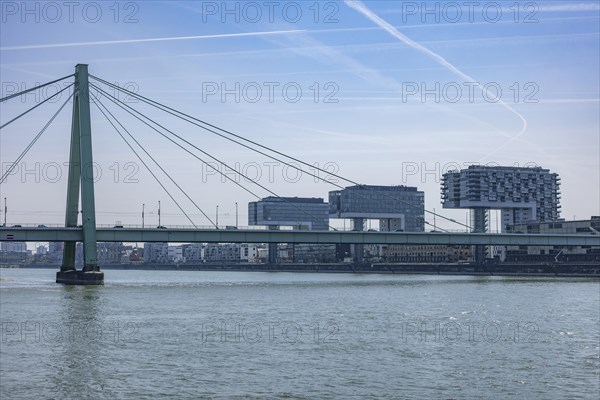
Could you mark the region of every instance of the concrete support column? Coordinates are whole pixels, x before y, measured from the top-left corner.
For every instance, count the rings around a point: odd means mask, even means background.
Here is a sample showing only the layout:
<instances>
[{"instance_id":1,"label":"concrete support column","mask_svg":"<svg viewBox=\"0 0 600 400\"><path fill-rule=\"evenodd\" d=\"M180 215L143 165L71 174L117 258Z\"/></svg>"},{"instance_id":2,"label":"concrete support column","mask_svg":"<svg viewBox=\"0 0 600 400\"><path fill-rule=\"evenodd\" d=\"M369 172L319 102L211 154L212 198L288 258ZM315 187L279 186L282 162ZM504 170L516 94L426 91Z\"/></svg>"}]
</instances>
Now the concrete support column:
<instances>
[{"instance_id":1,"label":"concrete support column","mask_svg":"<svg viewBox=\"0 0 600 400\"><path fill-rule=\"evenodd\" d=\"M351 248L352 256L355 263L362 263L364 260L364 244L354 244ZM352 220L353 230L356 231L364 231L365 218L353 218Z\"/></svg>"},{"instance_id":2,"label":"concrete support column","mask_svg":"<svg viewBox=\"0 0 600 400\"><path fill-rule=\"evenodd\" d=\"M277 263L278 249L278 244L276 243L269 243L268 246L268 263L272 265ZM273 226L269 228L272 230L279 230L280 226Z\"/></svg>"},{"instance_id":3,"label":"concrete support column","mask_svg":"<svg viewBox=\"0 0 600 400\"><path fill-rule=\"evenodd\" d=\"M486 233L488 230L488 218L489 210L484 208L475 208L471 210L471 215L472 233ZM479 245L474 247L474 261L478 264L483 264L487 257L487 246Z\"/></svg>"}]
</instances>

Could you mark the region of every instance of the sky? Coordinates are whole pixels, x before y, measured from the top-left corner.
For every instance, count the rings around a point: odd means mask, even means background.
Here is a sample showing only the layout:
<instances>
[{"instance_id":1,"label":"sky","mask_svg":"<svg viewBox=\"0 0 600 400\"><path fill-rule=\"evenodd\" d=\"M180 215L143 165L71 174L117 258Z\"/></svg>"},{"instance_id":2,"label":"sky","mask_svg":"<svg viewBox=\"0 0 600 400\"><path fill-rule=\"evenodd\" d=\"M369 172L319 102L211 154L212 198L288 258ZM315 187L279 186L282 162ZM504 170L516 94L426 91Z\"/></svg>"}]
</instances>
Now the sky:
<instances>
[{"instance_id":1,"label":"sky","mask_svg":"<svg viewBox=\"0 0 600 400\"><path fill-rule=\"evenodd\" d=\"M232 2L191 1L93 2L1 2L0 45L1 97L74 73L76 63L88 64L90 74L361 184L416 186L425 192L425 208L466 223L466 210L441 209L440 182L442 173L472 165L541 166L561 175L562 219L581 219L600 214L600 44L600 3L596 1L512 1L505 2L315 1ZM97 224L140 224L143 206L147 225L158 224L158 201L163 225L190 225L189 220L143 165L147 164L197 226L208 226L219 210L219 225L234 225L237 202L239 225L247 224L247 203L257 199L110 102L110 94L143 113L213 157L257 180L263 187L255 186L195 149L194 153L262 198L271 195L325 198L337 187L238 146L109 87L100 85L108 94L91 90L194 202L192 203L139 148L140 161L95 105L91 103ZM3 174L65 101L66 106L0 187L2 220L7 199L7 224L60 224L64 222L72 104L68 89L0 131L0 164ZM64 81L0 104L0 118L2 125L65 87ZM459 230L463 227L438 218L436 222L443 229ZM350 185L321 171L319 176L343 186Z\"/></svg>"}]
</instances>

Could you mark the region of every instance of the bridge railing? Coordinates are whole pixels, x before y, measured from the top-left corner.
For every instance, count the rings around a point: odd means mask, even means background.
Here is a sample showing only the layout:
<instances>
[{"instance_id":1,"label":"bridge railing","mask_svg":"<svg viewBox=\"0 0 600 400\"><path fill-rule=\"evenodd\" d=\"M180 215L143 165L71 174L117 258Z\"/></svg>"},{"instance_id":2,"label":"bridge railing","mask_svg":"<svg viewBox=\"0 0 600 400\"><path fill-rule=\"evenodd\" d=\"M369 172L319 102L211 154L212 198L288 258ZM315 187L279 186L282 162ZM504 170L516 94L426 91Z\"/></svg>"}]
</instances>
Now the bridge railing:
<instances>
[{"instance_id":1,"label":"bridge railing","mask_svg":"<svg viewBox=\"0 0 600 400\"><path fill-rule=\"evenodd\" d=\"M146 229L150 230L161 229L181 230L184 231L188 230L192 231L197 230L216 230L215 226L203 225L198 225L195 227L191 225L161 225L161 226L145 224L142 228L142 224L125 224L121 225L107 224L96 224L96 228L101 229ZM13 223L6 226L0 225L0 229L5 228L22 228L29 229L33 228L37 229L52 228L65 228L64 224L42 224L20 223ZM233 231L237 230L244 231L265 231L270 229L269 227L262 225L240 226L236 227L227 225L219 226L219 230L226 231ZM437 233L441 234L456 233L471 233L464 230L456 229L446 229L444 230L427 230L422 233ZM400 230L394 231L382 231L374 229L367 229L362 233L419 233L417 232L405 232ZM597 235L591 231L590 232L562 233L559 235L588 235L592 236ZM290 231L294 230L298 231L297 227L289 226L281 226L278 231ZM335 227L335 231L340 232L353 232L353 229L341 227ZM503 234L494 230L486 233L489 234ZM523 233L517 232L508 232L513 235ZM311 232L303 229L299 231ZM327 231L334 231L334 228ZM531 233L528 235L537 235Z\"/></svg>"},{"instance_id":2,"label":"bridge railing","mask_svg":"<svg viewBox=\"0 0 600 400\"><path fill-rule=\"evenodd\" d=\"M158 225L152 224L146 224L143 226L140 224L124 224L120 225L110 224L96 224L96 228L112 228L135 229L159 229ZM17 228L21 227L24 228L65 228L64 224L48 223L39 224L23 223L14 223L12 224L7 224L6 228ZM213 226L201 226L199 225L195 227L190 225L178 225L162 224L161 228L172 229L195 230L204 230L217 229ZM264 226L240 226L236 227L228 226L219 226L219 229L226 230L236 229L241 230L267 230L268 228ZM286 227L282 227L281 230L287 230ZM5 227L0 224L0 228Z\"/></svg>"},{"instance_id":3,"label":"bridge railing","mask_svg":"<svg viewBox=\"0 0 600 400\"><path fill-rule=\"evenodd\" d=\"M124 224L120 225L110 224L96 224L97 228L112 228L135 229L160 229L156 224L146 224L143 226L140 224ZM19 227L28 228L60 228L64 227L64 224L49 223L38 224L22 223L7 224L7 228ZM178 225L164 224L160 226L167 229L186 230L212 230L217 229L213 226L205 225L199 225L195 227L190 225ZM262 231L272 229L266 226L238 226L238 227L223 225L218 228L222 230L257 230ZM431 229L424 232L451 233L470 233L465 230L456 229L450 230L447 229L435 231ZM350 232L354 230L349 227L335 227L335 231L346 232ZM295 227L289 226L281 226L278 230L286 231L295 229ZM368 229L363 232L383 232L375 229ZM492 231L490 233L500 233L502 232ZM394 232L404 232L399 230Z\"/></svg>"}]
</instances>

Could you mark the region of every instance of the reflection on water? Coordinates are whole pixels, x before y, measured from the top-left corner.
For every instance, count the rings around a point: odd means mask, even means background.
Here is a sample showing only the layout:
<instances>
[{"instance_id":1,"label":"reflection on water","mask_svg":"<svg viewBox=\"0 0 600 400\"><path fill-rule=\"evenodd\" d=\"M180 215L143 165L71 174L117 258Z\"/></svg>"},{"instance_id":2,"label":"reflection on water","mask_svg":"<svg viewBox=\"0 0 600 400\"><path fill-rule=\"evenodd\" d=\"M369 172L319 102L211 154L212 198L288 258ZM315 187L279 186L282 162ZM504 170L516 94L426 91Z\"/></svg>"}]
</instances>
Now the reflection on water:
<instances>
[{"instance_id":1,"label":"reflection on water","mask_svg":"<svg viewBox=\"0 0 600 400\"><path fill-rule=\"evenodd\" d=\"M58 307L58 314L62 337L54 346L50 346L50 353L51 365L55 366L56 370L50 381L48 393L57 398L69 398L74 393L88 393L92 399L100 390L110 397L110 386L106 384L105 375L100 366L104 348L103 338L106 334L105 330L108 325L105 320L106 316L102 311L103 299L101 295L102 287L94 286L60 286L61 295Z\"/></svg>"},{"instance_id":2,"label":"reflection on water","mask_svg":"<svg viewBox=\"0 0 600 400\"><path fill-rule=\"evenodd\" d=\"M598 281L528 278L266 273L142 271L109 271L104 287L61 286L54 283L54 270L0 270L0 318L3 326L0 347L0 398L4 399L257 398L550 398L598 398L600 373L600 287Z\"/></svg>"}]
</instances>

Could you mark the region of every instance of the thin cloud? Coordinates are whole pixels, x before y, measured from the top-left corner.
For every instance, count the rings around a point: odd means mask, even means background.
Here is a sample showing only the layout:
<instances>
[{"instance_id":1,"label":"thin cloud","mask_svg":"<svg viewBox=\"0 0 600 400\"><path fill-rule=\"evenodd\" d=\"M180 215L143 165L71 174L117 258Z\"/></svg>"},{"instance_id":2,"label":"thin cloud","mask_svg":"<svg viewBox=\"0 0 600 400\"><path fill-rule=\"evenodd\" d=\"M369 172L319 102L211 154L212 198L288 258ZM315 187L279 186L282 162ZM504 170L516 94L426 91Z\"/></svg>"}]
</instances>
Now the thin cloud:
<instances>
[{"instance_id":1,"label":"thin cloud","mask_svg":"<svg viewBox=\"0 0 600 400\"><path fill-rule=\"evenodd\" d=\"M445 67L460 78L467 82L475 82L475 85L481 88L490 98L494 98L493 94L480 84L473 78L463 72L441 56L422 45L416 42L400 32L390 24L371 11L360 0L344 0L348 6L364 15L390 34L402 42L431 58L439 64ZM507 145L514 140L520 137L527 129L528 123L525 117L501 99L499 99L498 103L515 115L521 120L523 126L519 133L511 138L503 145L496 149L497 150ZM490 153L484 157L487 157L493 153Z\"/></svg>"},{"instance_id":2,"label":"thin cloud","mask_svg":"<svg viewBox=\"0 0 600 400\"><path fill-rule=\"evenodd\" d=\"M285 51L308 57L313 59L321 63L342 64L349 70L347 72L352 74L367 82L390 89L402 93L404 90L401 84L393 78L388 77L382 74L380 70L371 69L359 61L341 52L340 49L346 49L346 46L327 46L305 34L285 36L286 44L283 46ZM451 110L447 107L432 103L426 103L425 106L435 109L442 113L454 116L458 114L462 117L475 123L487 126L491 129L495 129L495 127L489 127L489 124L472 113L463 113L455 108ZM362 107L351 107L349 111L374 109L381 110L388 107L379 105L370 108ZM321 111L328 112L326 107L318 110L311 110L312 113ZM278 39L267 39L275 43L282 44ZM296 113L299 111L284 111L284 113ZM295 46L288 46L292 44Z\"/></svg>"},{"instance_id":3,"label":"thin cloud","mask_svg":"<svg viewBox=\"0 0 600 400\"><path fill-rule=\"evenodd\" d=\"M424 23L412 24L395 25L394 28L399 29L437 29L435 28L445 29L454 27L473 26L477 26L482 25L489 26L491 22L485 21L469 21L465 22L452 22L428 24ZM371 31L379 30L381 27L350 27L348 28L332 28L311 30L310 33L325 33L348 32ZM600 16L597 15L593 16L556 17L546 17L539 21L544 23L555 22L562 23L570 21L581 20L596 20L600 18ZM507 19L496 22L493 25L514 24L514 20Z\"/></svg>"},{"instance_id":4,"label":"thin cloud","mask_svg":"<svg viewBox=\"0 0 600 400\"><path fill-rule=\"evenodd\" d=\"M580 99L543 99L539 101L539 103L546 104L578 104L595 103L599 103L600 99L598 98L584 98Z\"/></svg>"},{"instance_id":5,"label":"thin cloud","mask_svg":"<svg viewBox=\"0 0 600 400\"><path fill-rule=\"evenodd\" d=\"M469 39L450 39L422 41L421 45L448 45L457 46L466 45L471 46L475 45L487 47L491 46L512 45L538 43L548 43L568 40L573 41L579 41L597 39L600 33L596 32L586 33L552 34L523 36L505 36ZM333 45L325 46L321 44L315 45L255 50L245 50L214 52L191 53L172 55L172 58L229 56L236 57L259 57L263 58L268 55L274 56L294 50L303 50L307 51L320 50L325 47L338 50L359 52L364 51L378 51L402 48L404 43L373 43L367 44ZM9 63L0 63L0 68L30 66L72 64L72 60L64 60ZM163 56L137 56L133 57L114 57L89 60L89 63L104 62L135 61L163 59ZM323 30L285 31L287 32L318 33L344 31L363 30L372 28L346 28L339 30L335 29ZM382 28L373 27L374 31ZM501 64L495 67L502 67Z\"/></svg>"},{"instance_id":6,"label":"thin cloud","mask_svg":"<svg viewBox=\"0 0 600 400\"><path fill-rule=\"evenodd\" d=\"M592 3L566 3L550 5L545 4L541 5L532 2L531 5L537 8L529 8L525 11L538 12L589 12L600 11L600 4ZM383 14L401 14L406 11L403 9L387 9L382 11ZM494 10L498 9L502 12L505 12L511 14L515 12L514 7L494 7ZM483 6L474 3L469 9L477 12L485 10Z\"/></svg>"},{"instance_id":7,"label":"thin cloud","mask_svg":"<svg viewBox=\"0 0 600 400\"><path fill-rule=\"evenodd\" d=\"M572 12L595 11L600 11L600 4L588 3L577 3L569 4L565 3L563 4L547 5L543 5L539 6L539 11L546 12Z\"/></svg>"},{"instance_id":8,"label":"thin cloud","mask_svg":"<svg viewBox=\"0 0 600 400\"><path fill-rule=\"evenodd\" d=\"M290 34L305 32L305 30L287 30L285 31L274 31L252 32L221 34L190 36L168 37L156 38L134 39L107 41L79 42L71 43L46 44L30 45L14 46L0 47L0 51L35 49L68 47L85 46L110 45L119 44L144 43L153 42L192 40L236 37L259 36Z\"/></svg>"}]
</instances>

